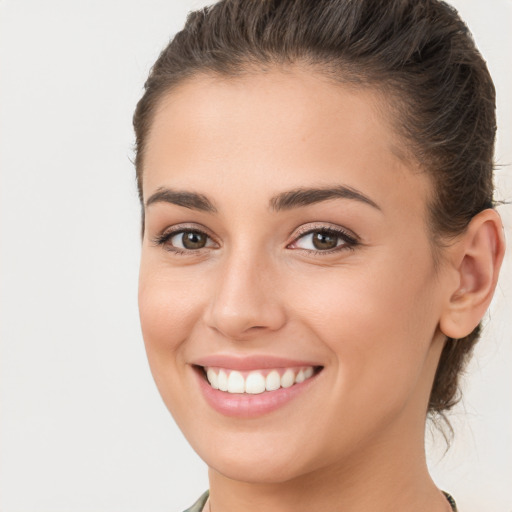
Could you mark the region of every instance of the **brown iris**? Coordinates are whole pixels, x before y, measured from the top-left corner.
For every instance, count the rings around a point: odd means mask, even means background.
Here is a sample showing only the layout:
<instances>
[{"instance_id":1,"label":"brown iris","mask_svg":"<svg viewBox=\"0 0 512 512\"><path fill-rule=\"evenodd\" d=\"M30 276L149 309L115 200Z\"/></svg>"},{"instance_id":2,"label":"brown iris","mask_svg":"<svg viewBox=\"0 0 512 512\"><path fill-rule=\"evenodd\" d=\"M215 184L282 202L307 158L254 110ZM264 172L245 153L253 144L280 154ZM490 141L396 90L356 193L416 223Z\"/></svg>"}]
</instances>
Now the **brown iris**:
<instances>
[{"instance_id":1,"label":"brown iris","mask_svg":"<svg viewBox=\"0 0 512 512\"><path fill-rule=\"evenodd\" d=\"M335 248L337 246L339 237L337 235L326 232L315 232L313 234L312 241L315 248L319 250L327 250Z\"/></svg>"},{"instance_id":2,"label":"brown iris","mask_svg":"<svg viewBox=\"0 0 512 512\"><path fill-rule=\"evenodd\" d=\"M182 242L184 248L192 250L200 249L206 246L207 240L207 235L196 231L189 231L183 233L182 238Z\"/></svg>"}]
</instances>

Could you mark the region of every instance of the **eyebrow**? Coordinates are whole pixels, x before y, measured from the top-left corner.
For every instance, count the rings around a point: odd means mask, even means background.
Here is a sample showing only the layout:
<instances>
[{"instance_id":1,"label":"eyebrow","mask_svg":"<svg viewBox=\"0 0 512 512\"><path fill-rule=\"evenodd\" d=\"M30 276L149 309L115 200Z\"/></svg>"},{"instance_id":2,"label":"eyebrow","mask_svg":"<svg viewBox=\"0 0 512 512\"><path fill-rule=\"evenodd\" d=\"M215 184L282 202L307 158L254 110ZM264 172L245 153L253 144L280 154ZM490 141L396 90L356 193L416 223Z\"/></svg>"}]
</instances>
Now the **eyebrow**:
<instances>
[{"instance_id":1,"label":"eyebrow","mask_svg":"<svg viewBox=\"0 0 512 512\"><path fill-rule=\"evenodd\" d=\"M271 208L275 211L289 210L294 208L307 206L313 204L329 200L338 198L354 200L364 203L380 211L382 210L373 200L354 188L342 185L338 185L333 187L315 188L299 188L281 193L273 197L270 201Z\"/></svg>"},{"instance_id":2,"label":"eyebrow","mask_svg":"<svg viewBox=\"0 0 512 512\"><path fill-rule=\"evenodd\" d=\"M305 206L337 198L355 200L364 203L380 211L382 210L373 200L354 188L342 185L338 185L333 187L313 188L298 188L283 192L271 198L269 202L272 210L276 212ZM160 187L155 193L150 196L146 202L146 207L154 203L162 202L176 205L191 209L213 213L217 213L217 209L213 204L205 195L194 192L175 190L163 187Z\"/></svg>"},{"instance_id":3,"label":"eyebrow","mask_svg":"<svg viewBox=\"0 0 512 512\"><path fill-rule=\"evenodd\" d=\"M152 204L162 202L176 205L191 209L213 213L217 213L217 210L211 201L207 197L202 194L186 191L174 190L164 187L160 187L155 193L150 196L146 202L146 207Z\"/></svg>"}]
</instances>

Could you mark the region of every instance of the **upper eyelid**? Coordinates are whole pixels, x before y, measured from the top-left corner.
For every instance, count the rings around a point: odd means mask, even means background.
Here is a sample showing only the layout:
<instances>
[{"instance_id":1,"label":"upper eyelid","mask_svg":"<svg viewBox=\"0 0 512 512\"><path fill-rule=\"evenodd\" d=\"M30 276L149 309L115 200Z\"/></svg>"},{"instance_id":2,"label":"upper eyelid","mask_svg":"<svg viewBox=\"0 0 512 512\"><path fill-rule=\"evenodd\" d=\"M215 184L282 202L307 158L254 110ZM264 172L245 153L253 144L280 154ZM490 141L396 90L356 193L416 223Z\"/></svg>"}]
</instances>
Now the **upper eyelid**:
<instances>
[{"instance_id":1,"label":"upper eyelid","mask_svg":"<svg viewBox=\"0 0 512 512\"><path fill-rule=\"evenodd\" d=\"M175 234L182 232L191 231L195 231L203 233L213 239L217 238L209 229L204 226L200 224L186 223L181 224L177 224L172 226L169 226L160 232L160 236Z\"/></svg>"},{"instance_id":2,"label":"upper eyelid","mask_svg":"<svg viewBox=\"0 0 512 512\"><path fill-rule=\"evenodd\" d=\"M290 235L291 241L290 243L294 241L302 236L316 232L321 231L326 231L341 235L344 235L356 241L360 241L360 237L355 233L353 231L343 227L329 223L313 223L309 224L305 224L294 230Z\"/></svg>"}]
</instances>

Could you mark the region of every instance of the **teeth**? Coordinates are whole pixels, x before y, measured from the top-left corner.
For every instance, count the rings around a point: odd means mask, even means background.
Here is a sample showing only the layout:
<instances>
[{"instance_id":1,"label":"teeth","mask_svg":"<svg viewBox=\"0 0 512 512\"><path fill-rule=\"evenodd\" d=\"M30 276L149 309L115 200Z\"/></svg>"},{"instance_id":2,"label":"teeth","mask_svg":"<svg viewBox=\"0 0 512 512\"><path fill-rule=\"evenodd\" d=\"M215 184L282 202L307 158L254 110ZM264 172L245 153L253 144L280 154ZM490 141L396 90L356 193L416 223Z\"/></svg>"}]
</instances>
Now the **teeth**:
<instances>
[{"instance_id":1,"label":"teeth","mask_svg":"<svg viewBox=\"0 0 512 512\"><path fill-rule=\"evenodd\" d=\"M245 384L243 375L237 371L233 371L229 374L227 386L227 391L230 393L243 393L245 390Z\"/></svg>"},{"instance_id":2,"label":"teeth","mask_svg":"<svg viewBox=\"0 0 512 512\"><path fill-rule=\"evenodd\" d=\"M244 372L214 368L205 368L206 372L206 377L212 388L222 391L235 394L247 393L248 394L258 394L268 391L274 391L280 388L287 388L300 383L312 377L314 373L314 368L310 366L301 368L289 368L285 370L256 371Z\"/></svg>"},{"instance_id":3,"label":"teeth","mask_svg":"<svg viewBox=\"0 0 512 512\"><path fill-rule=\"evenodd\" d=\"M279 389L281 386L281 379L279 374L276 370L272 370L267 376L266 379L266 383L265 387L267 391L273 391Z\"/></svg>"},{"instance_id":4,"label":"teeth","mask_svg":"<svg viewBox=\"0 0 512 512\"><path fill-rule=\"evenodd\" d=\"M293 385L295 380L295 376L293 370L289 369L285 371L285 372L281 378L281 385L283 388L287 388L292 386Z\"/></svg>"},{"instance_id":5,"label":"teeth","mask_svg":"<svg viewBox=\"0 0 512 512\"><path fill-rule=\"evenodd\" d=\"M218 381L218 377L216 373L213 369L209 368L207 371L207 378L212 388L217 389L219 389Z\"/></svg>"},{"instance_id":6,"label":"teeth","mask_svg":"<svg viewBox=\"0 0 512 512\"><path fill-rule=\"evenodd\" d=\"M228 380L226 372L224 370L220 370L218 376L218 389L222 391L227 391L228 389Z\"/></svg>"},{"instance_id":7,"label":"teeth","mask_svg":"<svg viewBox=\"0 0 512 512\"><path fill-rule=\"evenodd\" d=\"M245 392L251 394L258 394L264 392L266 388L266 379L259 373L255 372L251 372L247 377L245 381Z\"/></svg>"}]
</instances>

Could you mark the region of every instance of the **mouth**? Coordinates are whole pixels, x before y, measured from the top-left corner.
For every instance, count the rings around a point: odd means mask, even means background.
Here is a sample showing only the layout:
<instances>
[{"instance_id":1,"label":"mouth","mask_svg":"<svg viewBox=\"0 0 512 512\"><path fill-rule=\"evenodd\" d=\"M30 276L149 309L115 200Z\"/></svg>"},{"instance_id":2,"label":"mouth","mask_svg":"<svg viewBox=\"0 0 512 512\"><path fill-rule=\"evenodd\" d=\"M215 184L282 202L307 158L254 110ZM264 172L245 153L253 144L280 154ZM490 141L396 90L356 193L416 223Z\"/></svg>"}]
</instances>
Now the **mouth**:
<instances>
[{"instance_id":1,"label":"mouth","mask_svg":"<svg viewBox=\"0 0 512 512\"><path fill-rule=\"evenodd\" d=\"M312 361L296 360L267 355L257 355L242 357L223 354L206 356L193 362L191 366L195 374L202 396L208 405L223 416L243 418L256 418L280 409L292 407L291 403L296 403L300 396L311 396L309 390L318 387L313 383L318 382L324 367Z\"/></svg>"},{"instance_id":2,"label":"mouth","mask_svg":"<svg viewBox=\"0 0 512 512\"><path fill-rule=\"evenodd\" d=\"M264 393L269 393L277 391L281 389L286 389L309 380L321 371L322 366L310 366L260 369L248 371L240 371L226 368L210 366L198 367L206 380L212 389L232 394L241 394L258 395Z\"/></svg>"}]
</instances>

